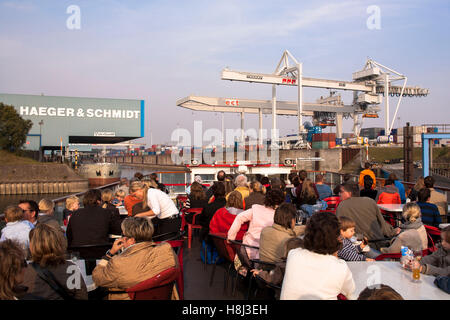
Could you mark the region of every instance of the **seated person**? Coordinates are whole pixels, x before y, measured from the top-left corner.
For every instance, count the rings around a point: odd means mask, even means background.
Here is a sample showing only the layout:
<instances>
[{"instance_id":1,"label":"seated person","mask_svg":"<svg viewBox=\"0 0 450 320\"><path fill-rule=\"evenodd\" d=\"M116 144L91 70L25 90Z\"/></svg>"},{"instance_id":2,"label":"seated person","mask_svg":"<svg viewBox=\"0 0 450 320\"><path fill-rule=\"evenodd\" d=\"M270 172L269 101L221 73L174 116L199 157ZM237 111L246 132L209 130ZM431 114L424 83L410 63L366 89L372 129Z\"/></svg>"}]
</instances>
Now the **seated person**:
<instances>
[{"instance_id":1,"label":"seated person","mask_svg":"<svg viewBox=\"0 0 450 320\"><path fill-rule=\"evenodd\" d=\"M305 179L305 181L303 182L301 191L297 200L301 210L306 213L310 217L314 213L320 210L326 209L326 201L320 201L317 190L316 190L314 185L310 179Z\"/></svg>"},{"instance_id":2,"label":"seated person","mask_svg":"<svg viewBox=\"0 0 450 320\"><path fill-rule=\"evenodd\" d=\"M400 204L401 200L398 189L395 185L393 180L389 179L387 179L385 183L384 187L380 188L380 189L375 200L378 204Z\"/></svg>"},{"instance_id":3,"label":"seated person","mask_svg":"<svg viewBox=\"0 0 450 320\"><path fill-rule=\"evenodd\" d=\"M191 186L191 189L187 199L185 203L185 207L186 209L195 208L200 208L204 209L208 204L206 194L201 184L197 182L193 182ZM193 219L194 213L185 213L185 219L187 223L192 223Z\"/></svg>"},{"instance_id":4,"label":"seated person","mask_svg":"<svg viewBox=\"0 0 450 320\"><path fill-rule=\"evenodd\" d=\"M357 300L404 300L402 296L396 291L389 286L382 284L381 285L377 285L372 288L366 287L360 294Z\"/></svg>"},{"instance_id":5,"label":"seated person","mask_svg":"<svg viewBox=\"0 0 450 320\"><path fill-rule=\"evenodd\" d=\"M395 188L396 187L397 187L401 201L402 204L406 203L406 194L404 186L398 179L395 173L391 173L388 178L390 180L394 181Z\"/></svg>"},{"instance_id":6,"label":"seated person","mask_svg":"<svg viewBox=\"0 0 450 320\"><path fill-rule=\"evenodd\" d=\"M111 212L101 207L101 192L97 189L90 189L84 195L83 200L84 208L77 210L70 219L67 227L66 234L69 247L74 247L86 245L99 245L109 243L109 234L119 235L121 231L120 226L120 216L113 215ZM98 251L96 256L98 256Z\"/></svg>"},{"instance_id":7,"label":"seated person","mask_svg":"<svg viewBox=\"0 0 450 320\"><path fill-rule=\"evenodd\" d=\"M362 251L367 245L367 239L357 246L356 247L350 239L354 237L355 231L355 223L352 219L342 216L338 218L339 222L340 234L340 238L343 244L343 248L338 251L338 257L346 261L374 261L374 259L367 258Z\"/></svg>"},{"instance_id":8,"label":"seated person","mask_svg":"<svg viewBox=\"0 0 450 320\"><path fill-rule=\"evenodd\" d=\"M384 247L380 249L381 253L401 253L401 247L404 246L411 248L421 248L421 250L427 249L428 243L427 232L421 220L421 212L420 208L417 204L413 203L408 203L404 205L402 215L406 223L400 225L401 233L391 241L391 245L388 247Z\"/></svg>"},{"instance_id":9,"label":"seated person","mask_svg":"<svg viewBox=\"0 0 450 320\"><path fill-rule=\"evenodd\" d=\"M44 223L54 227L61 230L59 222L57 220L54 216L54 202L48 199L42 199L39 203L39 212L38 216L37 223Z\"/></svg>"},{"instance_id":10,"label":"seated person","mask_svg":"<svg viewBox=\"0 0 450 320\"><path fill-rule=\"evenodd\" d=\"M237 191L234 191L229 194L227 201L226 207L218 209L211 220L209 228L209 233L223 233L227 234L237 215L244 211L242 207L242 197L241 193ZM236 237L236 240L242 240L243 236L248 229L248 224L243 224Z\"/></svg>"},{"instance_id":11,"label":"seated person","mask_svg":"<svg viewBox=\"0 0 450 320\"><path fill-rule=\"evenodd\" d=\"M111 203L117 207L120 206L124 206L124 200L126 196L126 192L122 189L118 189L115 193L114 196L114 198Z\"/></svg>"},{"instance_id":12,"label":"seated person","mask_svg":"<svg viewBox=\"0 0 450 320\"><path fill-rule=\"evenodd\" d=\"M434 252L430 255L425 256L419 261L415 260L405 266L408 270L419 268L421 273L436 276L450 276L450 225L441 231L441 244L438 245L438 250Z\"/></svg>"},{"instance_id":13,"label":"seated person","mask_svg":"<svg viewBox=\"0 0 450 320\"><path fill-rule=\"evenodd\" d=\"M376 189L372 189L373 181L370 175L365 175L363 179L364 181L364 187L360 192L360 197L368 197L375 200L377 196L378 192Z\"/></svg>"},{"instance_id":14,"label":"seated person","mask_svg":"<svg viewBox=\"0 0 450 320\"><path fill-rule=\"evenodd\" d=\"M258 181L254 181L250 183L249 187L250 195L244 199L245 208L248 209L252 207L255 204L263 205L266 191L265 187L259 182Z\"/></svg>"},{"instance_id":15,"label":"seated person","mask_svg":"<svg viewBox=\"0 0 450 320\"><path fill-rule=\"evenodd\" d=\"M144 208L141 205L144 199L148 189L141 181L132 181L129 187L129 193L124 199L124 205L128 213L128 216L133 216L141 212L144 212L148 210L148 207ZM136 209L140 207L140 210Z\"/></svg>"},{"instance_id":16,"label":"seated person","mask_svg":"<svg viewBox=\"0 0 450 320\"><path fill-rule=\"evenodd\" d=\"M264 227L272 225L276 208L284 202L284 195L280 189L274 189L266 192L265 202L264 206L258 205L254 205L249 209L239 214L234 221L228 232L227 238L231 240L235 240L238 232L244 223L249 222L249 227L247 232L243 238L243 244L259 247L260 234ZM259 259L259 251L251 248L246 248L249 259Z\"/></svg>"},{"instance_id":17,"label":"seated person","mask_svg":"<svg viewBox=\"0 0 450 320\"><path fill-rule=\"evenodd\" d=\"M112 214L120 215L119 210L116 205L112 204L112 202L114 198L114 192L110 189L105 189L101 192L102 202L102 208L109 210Z\"/></svg>"},{"instance_id":18,"label":"seated person","mask_svg":"<svg viewBox=\"0 0 450 320\"><path fill-rule=\"evenodd\" d=\"M196 223L200 224L202 227L200 231L200 240L202 241L208 239L209 229L210 223L217 210L226 206L225 191L225 184L219 181L215 181L212 187L213 196L210 198L214 200L206 206L201 214L197 216L197 220Z\"/></svg>"},{"instance_id":19,"label":"seated person","mask_svg":"<svg viewBox=\"0 0 450 320\"><path fill-rule=\"evenodd\" d=\"M128 217L123 221L121 226L122 232L122 238L116 240L111 248L98 264L92 273L92 279L97 286L112 289L109 295L109 300L129 300L128 293L121 293L113 294L114 290L119 291L123 291L157 275L163 271L173 267L179 268L178 259L170 244L166 242L155 244L152 240L154 230L152 222L149 218L141 217ZM176 290L173 291L172 296L176 297Z\"/></svg>"},{"instance_id":20,"label":"seated person","mask_svg":"<svg viewBox=\"0 0 450 320\"><path fill-rule=\"evenodd\" d=\"M82 276L79 273L79 278L74 280L74 273L78 269L74 263L66 260L65 256L67 247L67 242L64 237L63 233L51 226L44 223L39 223L30 233L30 250L32 263L26 267L23 285L28 287L28 293L41 297L47 300L62 300L77 299L88 300L87 289ZM56 291L50 286L41 274L47 272L52 274L59 284L61 288L62 294Z\"/></svg>"},{"instance_id":21,"label":"seated person","mask_svg":"<svg viewBox=\"0 0 450 320\"><path fill-rule=\"evenodd\" d=\"M342 294L349 299L353 298L355 290L355 285L351 271L345 262L337 257L337 252L342 248L342 244L338 239L340 235L339 228L339 222L336 216L331 213L316 213L311 216L306 226L304 240L304 249L300 248L291 250L288 255L285 274L281 290L280 300L337 300L337 295Z\"/></svg>"},{"instance_id":22,"label":"seated person","mask_svg":"<svg viewBox=\"0 0 450 320\"><path fill-rule=\"evenodd\" d=\"M17 241L21 246L23 250L28 250L29 244L29 232L35 227L30 222L24 219L24 212L20 207L16 206L8 206L5 210L5 221L7 222L6 227L2 229L1 234L0 242L8 239Z\"/></svg>"},{"instance_id":23,"label":"seated person","mask_svg":"<svg viewBox=\"0 0 450 320\"><path fill-rule=\"evenodd\" d=\"M319 199L322 200L328 197L330 197L332 196L332 192L331 187L324 183L324 178L322 174L317 174L316 177L316 181L315 186L319 194Z\"/></svg>"},{"instance_id":24,"label":"seated person","mask_svg":"<svg viewBox=\"0 0 450 320\"><path fill-rule=\"evenodd\" d=\"M299 236L299 235L304 233L305 226L296 226L295 224L297 212L294 204L286 203L282 203L275 211L274 218L274 222L272 226L265 227L261 232L260 241L259 257L262 261L274 263L279 262L285 257L287 256L285 243L288 239Z\"/></svg>"},{"instance_id":25,"label":"seated person","mask_svg":"<svg viewBox=\"0 0 450 320\"><path fill-rule=\"evenodd\" d=\"M430 199L431 195L430 189L426 188L422 188L418 194L418 199L417 204L420 208L422 217L422 222L427 225L435 227L439 227L442 222L438 207L434 203L430 203Z\"/></svg>"},{"instance_id":26,"label":"seated person","mask_svg":"<svg viewBox=\"0 0 450 320\"><path fill-rule=\"evenodd\" d=\"M0 242L0 300L18 300L27 299L22 295L26 294L26 288L21 285L24 279L24 272L27 266L24 251L19 242L9 239L4 241Z\"/></svg>"},{"instance_id":27,"label":"seated person","mask_svg":"<svg viewBox=\"0 0 450 320\"><path fill-rule=\"evenodd\" d=\"M277 286L281 286L285 273L287 256L292 249L303 247L303 240L296 237L292 237L285 241L284 245L286 254L280 262L274 264L272 270L265 270L266 265L262 264L256 269L252 269L251 271L253 275L257 275L267 282L273 285Z\"/></svg>"},{"instance_id":28,"label":"seated person","mask_svg":"<svg viewBox=\"0 0 450 320\"><path fill-rule=\"evenodd\" d=\"M71 196L66 199L66 207L63 211L63 222L66 227L67 225L69 220L73 213L80 208L80 205L79 198L75 196Z\"/></svg>"}]
</instances>

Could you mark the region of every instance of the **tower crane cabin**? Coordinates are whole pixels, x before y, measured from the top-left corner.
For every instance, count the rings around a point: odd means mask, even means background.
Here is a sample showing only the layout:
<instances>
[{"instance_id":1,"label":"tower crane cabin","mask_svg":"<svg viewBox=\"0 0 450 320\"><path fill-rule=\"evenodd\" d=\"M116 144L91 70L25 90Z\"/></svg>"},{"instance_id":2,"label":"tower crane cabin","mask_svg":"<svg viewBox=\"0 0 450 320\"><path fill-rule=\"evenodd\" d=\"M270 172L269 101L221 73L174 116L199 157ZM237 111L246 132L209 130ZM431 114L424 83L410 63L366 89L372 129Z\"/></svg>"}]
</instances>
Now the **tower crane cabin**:
<instances>
[{"instance_id":1,"label":"tower crane cabin","mask_svg":"<svg viewBox=\"0 0 450 320\"><path fill-rule=\"evenodd\" d=\"M336 138L342 138L342 118L353 118L353 133L358 137L360 132L364 118L377 118L381 109L379 105L384 104L384 120L385 134L390 135L401 102L403 97L423 97L428 95L429 90L418 87L406 86L407 82L406 76L369 58L361 71L353 72L352 81L345 81L303 77L302 66L288 50L285 50L273 73L269 74L231 70L227 68L223 69L221 75L221 80L240 81L253 83L272 84L272 100L258 100L235 98L228 98L197 96L188 96L177 101L177 106L200 111L227 112L241 113L241 138L243 142L244 118L244 113L259 113L259 143L262 144L262 114L272 113L272 134L277 128L276 115L289 115L298 117L298 137L305 133L305 129L303 125L303 116L313 117L313 121L323 125L336 125ZM303 89L308 87L333 90L329 97L319 99L314 103L303 103ZM278 85L297 87L297 101L277 101L276 90ZM353 100L351 104L345 106L340 95L335 95L338 90L349 90L353 92ZM390 121L389 96L399 96L391 123ZM393 85L398 81L404 81L399 85Z\"/></svg>"}]
</instances>

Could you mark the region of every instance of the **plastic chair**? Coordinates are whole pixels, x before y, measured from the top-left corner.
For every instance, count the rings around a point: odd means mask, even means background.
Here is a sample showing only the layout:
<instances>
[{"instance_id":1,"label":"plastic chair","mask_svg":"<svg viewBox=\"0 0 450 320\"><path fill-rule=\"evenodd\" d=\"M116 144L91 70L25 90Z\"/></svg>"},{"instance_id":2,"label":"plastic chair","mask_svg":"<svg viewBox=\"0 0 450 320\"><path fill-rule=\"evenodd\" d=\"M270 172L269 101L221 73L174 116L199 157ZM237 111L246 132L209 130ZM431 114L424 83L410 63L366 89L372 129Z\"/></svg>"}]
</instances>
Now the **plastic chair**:
<instances>
[{"instance_id":1,"label":"plastic chair","mask_svg":"<svg viewBox=\"0 0 450 320\"><path fill-rule=\"evenodd\" d=\"M170 268L147 280L143 281L132 287L126 290L131 300L170 300L175 282L175 280L179 277L180 269L178 268Z\"/></svg>"},{"instance_id":2,"label":"plastic chair","mask_svg":"<svg viewBox=\"0 0 450 320\"><path fill-rule=\"evenodd\" d=\"M195 229L200 229L203 227L200 225L196 224L196 220L195 222L197 216L202 213L203 209L204 208L193 208L189 209L182 209L182 223L181 228L183 231L186 225L188 226L188 248L191 249L191 245L193 233L194 228ZM188 212L193 214L192 223L188 223L185 216Z\"/></svg>"},{"instance_id":3,"label":"plastic chair","mask_svg":"<svg viewBox=\"0 0 450 320\"><path fill-rule=\"evenodd\" d=\"M255 277L250 278L250 281L247 295L247 299L249 298L252 287L252 280L254 279L257 285L253 295L255 298L260 288L265 289L269 289L272 298L276 299L276 297L279 297L281 290L281 286L276 285L265 280L258 275L253 276ZM270 270L275 268L276 264L270 262L266 262L258 259L251 259L254 268L258 269L262 269L266 271L270 271Z\"/></svg>"},{"instance_id":4,"label":"plastic chair","mask_svg":"<svg viewBox=\"0 0 450 320\"><path fill-rule=\"evenodd\" d=\"M168 242L175 251L177 255L179 264L180 272L178 277L176 281L179 293L180 300L184 300L184 283L183 260L183 247L184 241L183 237L185 232L184 231L180 231L176 236L175 234L172 238L165 240L164 241L164 242ZM156 236L152 239L155 240ZM159 243L161 242L156 242Z\"/></svg>"},{"instance_id":5,"label":"plastic chair","mask_svg":"<svg viewBox=\"0 0 450 320\"><path fill-rule=\"evenodd\" d=\"M248 290L247 297L248 298L251 286L251 281L252 279L250 270L254 268L254 265L252 261L249 257L246 248L249 248L259 250L259 247L244 244L240 241L233 240L229 240L233 247L243 267L247 268L247 274L246 278L250 277L249 282L249 286ZM236 290L238 277L239 273L237 272L232 294L234 295Z\"/></svg>"},{"instance_id":6,"label":"plastic chair","mask_svg":"<svg viewBox=\"0 0 450 320\"><path fill-rule=\"evenodd\" d=\"M428 241L428 248L430 251L431 252L437 251L436 244L441 242L441 230L437 228L432 226L424 225L425 228L427 233Z\"/></svg>"},{"instance_id":7,"label":"plastic chair","mask_svg":"<svg viewBox=\"0 0 450 320\"><path fill-rule=\"evenodd\" d=\"M333 197L328 197L323 199L323 201L327 202L328 207L326 208L329 210L334 210L334 212L341 201L339 196L331 196Z\"/></svg>"},{"instance_id":8,"label":"plastic chair","mask_svg":"<svg viewBox=\"0 0 450 320\"><path fill-rule=\"evenodd\" d=\"M231 244L227 243L227 235L224 233L210 234L209 235L213 241L216 248L218 252L218 256L213 266L213 270L212 271L209 285L211 286L213 281L217 262L220 256L223 259L228 262L228 268L225 275L224 282L224 293L228 286L228 282L232 266L234 266L234 261L236 253L234 248Z\"/></svg>"},{"instance_id":9,"label":"plastic chair","mask_svg":"<svg viewBox=\"0 0 450 320\"><path fill-rule=\"evenodd\" d=\"M178 210L181 210L184 206L184 205L186 202L188 198L187 195L178 195L176 198L176 203Z\"/></svg>"},{"instance_id":10,"label":"plastic chair","mask_svg":"<svg viewBox=\"0 0 450 320\"><path fill-rule=\"evenodd\" d=\"M375 258L376 261L380 261L388 259L395 260L400 260L401 256L402 256L401 253L384 253L386 254L381 254ZM430 250L429 248L422 250L422 256L426 256L429 254Z\"/></svg>"}]
</instances>

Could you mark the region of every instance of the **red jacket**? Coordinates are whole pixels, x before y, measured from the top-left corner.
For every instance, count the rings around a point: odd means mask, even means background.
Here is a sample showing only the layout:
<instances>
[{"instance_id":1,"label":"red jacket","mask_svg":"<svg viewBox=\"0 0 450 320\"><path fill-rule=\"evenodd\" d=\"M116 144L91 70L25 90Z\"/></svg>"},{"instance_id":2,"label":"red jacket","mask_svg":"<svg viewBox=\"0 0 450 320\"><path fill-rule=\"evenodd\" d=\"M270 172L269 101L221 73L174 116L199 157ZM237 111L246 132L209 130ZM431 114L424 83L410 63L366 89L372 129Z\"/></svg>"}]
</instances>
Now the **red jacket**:
<instances>
[{"instance_id":1,"label":"red jacket","mask_svg":"<svg viewBox=\"0 0 450 320\"><path fill-rule=\"evenodd\" d=\"M210 233L223 233L227 234L237 215L230 214L226 208L219 208L214 215L210 223L209 230L210 228ZM247 232L249 224L245 222L241 227L236 237L236 240L242 240L245 233Z\"/></svg>"}]
</instances>

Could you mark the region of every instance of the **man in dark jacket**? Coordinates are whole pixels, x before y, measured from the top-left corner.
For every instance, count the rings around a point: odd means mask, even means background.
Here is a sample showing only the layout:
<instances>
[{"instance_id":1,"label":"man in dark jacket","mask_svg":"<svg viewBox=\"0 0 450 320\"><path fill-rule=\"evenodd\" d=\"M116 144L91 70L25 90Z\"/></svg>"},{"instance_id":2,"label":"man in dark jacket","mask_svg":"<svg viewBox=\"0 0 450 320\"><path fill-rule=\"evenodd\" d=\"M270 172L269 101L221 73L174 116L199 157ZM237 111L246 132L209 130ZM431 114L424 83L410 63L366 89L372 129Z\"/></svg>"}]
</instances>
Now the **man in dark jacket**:
<instances>
[{"instance_id":1,"label":"man in dark jacket","mask_svg":"<svg viewBox=\"0 0 450 320\"><path fill-rule=\"evenodd\" d=\"M121 224L120 217L114 214L109 210L101 208L101 192L96 189L90 189L85 193L83 200L84 208L76 211L69 220L66 233L69 248L87 245L100 245L109 243L109 234L120 235L121 233Z\"/></svg>"},{"instance_id":2,"label":"man in dark jacket","mask_svg":"<svg viewBox=\"0 0 450 320\"><path fill-rule=\"evenodd\" d=\"M201 240L205 240L207 238L209 231L209 225L213 217L217 210L226 206L225 191L225 187L223 182L215 182L212 187L214 197L214 201L206 206L203 211L198 217L198 222L202 227L200 232L200 236Z\"/></svg>"},{"instance_id":3,"label":"man in dark jacket","mask_svg":"<svg viewBox=\"0 0 450 320\"><path fill-rule=\"evenodd\" d=\"M341 201L336 211L336 217L344 216L354 220L356 225L355 229L356 233L361 233L368 238L368 241L384 239L385 237L392 238L400 232L400 228L393 229L391 225L386 222L383 217L376 202L372 199L365 197L359 197L359 188L357 184L353 183L348 183L341 185L340 192ZM387 241L376 241L369 244L378 250L380 248L389 244Z\"/></svg>"}]
</instances>

